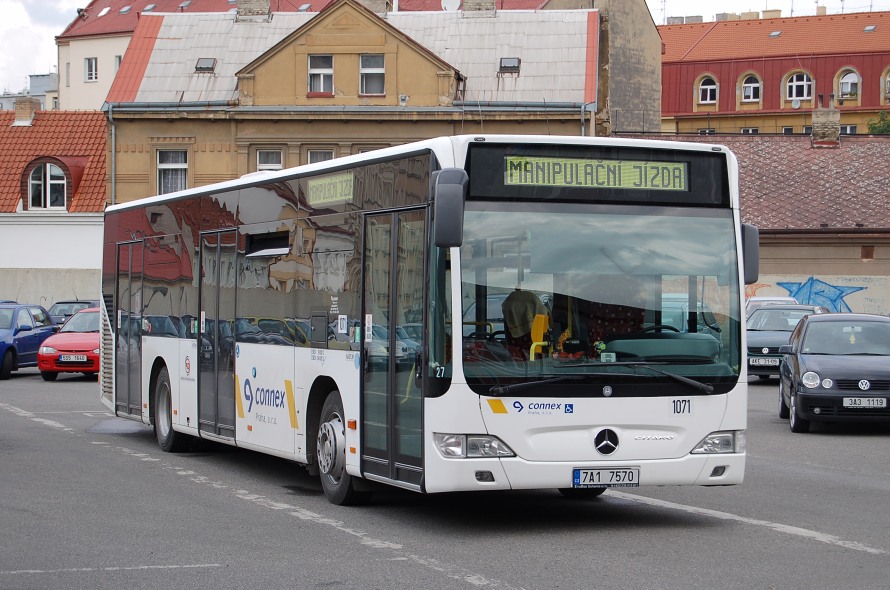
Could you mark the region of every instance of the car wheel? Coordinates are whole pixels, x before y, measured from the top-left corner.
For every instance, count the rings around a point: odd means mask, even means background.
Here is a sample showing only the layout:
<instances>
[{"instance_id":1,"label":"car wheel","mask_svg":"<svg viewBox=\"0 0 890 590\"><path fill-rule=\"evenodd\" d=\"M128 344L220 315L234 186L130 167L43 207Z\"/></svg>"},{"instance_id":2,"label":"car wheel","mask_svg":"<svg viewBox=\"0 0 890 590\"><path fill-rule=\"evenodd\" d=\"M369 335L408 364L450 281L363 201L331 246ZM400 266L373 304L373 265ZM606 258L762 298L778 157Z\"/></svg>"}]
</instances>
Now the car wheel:
<instances>
[{"instance_id":1,"label":"car wheel","mask_svg":"<svg viewBox=\"0 0 890 590\"><path fill-rule=\"evenodd\" d=\"M779 409L778 414L780 419L789 419L789 408L785 401L784 396L784 388L782 382L780 378L779 389Z\"/></svg>"},{"instance_id":2,"label":"car wheel","mask_svg":"<svg viewBox=\"0 0 890 590\"><path fill-rule=\"evenodd\" d=\"M181 451L186 445L186 435L174 431L172 427L172 400L169 373L165 366L159 373L154 390L154 432L160 447L163 451L173 453Z\"/></svg>"},{"instance_id":3,"label":"car wheel","mask_svg":"<svg viewBox=\"0 0 890 590\"><path fill-rule=\"evenodd\" d=\"M356 490L354 478L345 471L345 429L343 405L338 390L329 393L323 405L317 435L316 450L322 487L328 500L335 505L356 505L364 503L370 498L370 492Z\"/></svg>"},{"instance_id":4,"label":"car wheel","mask_svg":"<svg viewBox=\"0 0 890 590\"><path fill-rule=\"evenodd\" d=\"M758 379L761 380L768 380L770 376L768 375L757 375Z\"/></svg>"},{"instance_id":5,"label":"car wheel","mask_svg":"<svg viewBox=\"0 0 890 590\"><path fill-rule=\"evenodd\" d=\"M789 425L792 432L797 433L804 433L809 431L810 423L808 420L801 419L798 415L797 400L797 396L792 394L791 397L791 405L789 409Z\"/></svg>"},{"instance_id":6,"label":"car wheel","mask_svg":"<svg viewBox=\"0 0 890 590\"><path fill-rule=\"evenodd\" d=\"M44 381L54 381L58 378L58 373L56 372L45 371L41 371L41 377L42 377Z\"/></svg>"},{"instance_id":7,"label":"car wheel","mask_svg":"<svg viewBox=\"0 0 890 590\"><path fill-rule=\"evenodd\" d=\"M13 355L12 351L7 350L0 364L0 380L5 380L9 379L13 368Z\"/></svg>"},{"instance_id":8,"label":"car wheel","mask_svg":"<svg viewBox=\"0 0 890 590\"><path fill-rule=\"evenodd\" d=\"M558 488L559 493L567 498L580 500L596 498L603 494L606 490L606 488Z\"/></svg>"}]
</instances>

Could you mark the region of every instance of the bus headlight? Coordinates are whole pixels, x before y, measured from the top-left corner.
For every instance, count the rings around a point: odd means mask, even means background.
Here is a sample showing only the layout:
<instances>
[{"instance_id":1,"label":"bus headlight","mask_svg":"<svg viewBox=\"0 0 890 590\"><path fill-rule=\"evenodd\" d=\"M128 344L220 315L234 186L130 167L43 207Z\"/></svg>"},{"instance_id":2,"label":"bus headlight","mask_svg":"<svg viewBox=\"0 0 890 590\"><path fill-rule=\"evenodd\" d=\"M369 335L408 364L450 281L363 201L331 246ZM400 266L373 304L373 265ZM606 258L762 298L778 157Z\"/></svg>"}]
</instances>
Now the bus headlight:
<instances>
[{"instance_id":1,"label":"bus headlight","mask_svg":"<svg viewBox=\"0 0 890 590\"><path fill-rule=\"evenodd\" d=\"M439 451L445 458L466 458L511 457L516 455L505 443L495 436L485 435L469 435L434 433L434 440Z\"/></svg>"},{"instance_id":2,"label":"bus headlight","mask_svg":"<svg viewBox=\"0 0 890 590\"><path fill-rule=\"evenodd\" d=\"M737 453L745 452L746 444L746 431L742 430L738 431L723 431L713 432L708 435L693 448L691 453L696 454L714 454Z\"/></svg>"}]
</instances>

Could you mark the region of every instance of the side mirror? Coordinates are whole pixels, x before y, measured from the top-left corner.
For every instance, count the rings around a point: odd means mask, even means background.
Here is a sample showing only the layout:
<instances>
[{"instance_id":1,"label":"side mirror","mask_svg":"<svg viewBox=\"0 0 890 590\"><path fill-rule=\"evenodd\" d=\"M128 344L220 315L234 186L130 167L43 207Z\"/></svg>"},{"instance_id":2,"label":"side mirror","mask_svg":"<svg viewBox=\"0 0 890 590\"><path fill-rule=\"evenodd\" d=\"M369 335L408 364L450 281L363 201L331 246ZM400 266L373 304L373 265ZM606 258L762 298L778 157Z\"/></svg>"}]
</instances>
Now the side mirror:
<instances>
[{"instance_id":1,"label":"side mirror","mask_svg":"<svg viewBox=\"0 0 890 590\"><path fill-rule=\"evenodd\" d=\"M24 325L26 326L19 326L16 331L18 333L32 331L32 326L28 325Z\"/></svg>"},{"instance_id":2,"label":"side mirror","mask_svg":"<svg viewBox=\"0 0 890 590\"><path fill-rule=\"evenodd\" d=\"M444 248L461 246L462 242L464 205L468 189L468 177L465 169L449 168L434 173L433 182L433 233L435 246Z\"/></svg>"},{"instance_id":3,"label":"side mirror","mask_svg":"<svg viewBox=\"0 0 890 590\"><path fill-rule=\"evenodd\" d=\"M793 346L789 344L788 344L780 346L778 353L784 355L789 354L793 354Z\"/></svg>"},{"instance_id":4,"label":"side mirror","mask_svg":"<svg viewBox=\"0 0 890 590\"><path fill-rule=\"evenodd\" d=\"M759 275L759 231L755 226L748 224L742 224L741 230L744 279L745 284L752 284L758 281Z\"/></svg>"}]
</instances>

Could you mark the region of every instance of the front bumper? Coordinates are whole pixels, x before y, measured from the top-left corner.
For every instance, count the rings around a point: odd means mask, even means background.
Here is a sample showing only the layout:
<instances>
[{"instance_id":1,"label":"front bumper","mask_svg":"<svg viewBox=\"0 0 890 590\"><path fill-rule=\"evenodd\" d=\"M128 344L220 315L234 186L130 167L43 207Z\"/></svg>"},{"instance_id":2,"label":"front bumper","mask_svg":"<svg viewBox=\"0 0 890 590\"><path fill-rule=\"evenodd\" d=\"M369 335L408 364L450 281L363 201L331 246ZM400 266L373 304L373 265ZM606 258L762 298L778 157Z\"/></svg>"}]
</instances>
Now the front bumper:
<instances>
[{"instance_id":1,"label":"front bumper","mask_svg":"<svg viewBox=\"0 0 890 590\"><path fill-rule=\"evenodd\" d=\"M801 418L811 421L890 421L890 392L869 393L849 391L850 392L814 393L807 391L798 391L797 398L797 412ZM843 402L844 398L884 398L888 400L887 407L882 408L862 407L844 407Z\"/></svg>"}]
</instances>

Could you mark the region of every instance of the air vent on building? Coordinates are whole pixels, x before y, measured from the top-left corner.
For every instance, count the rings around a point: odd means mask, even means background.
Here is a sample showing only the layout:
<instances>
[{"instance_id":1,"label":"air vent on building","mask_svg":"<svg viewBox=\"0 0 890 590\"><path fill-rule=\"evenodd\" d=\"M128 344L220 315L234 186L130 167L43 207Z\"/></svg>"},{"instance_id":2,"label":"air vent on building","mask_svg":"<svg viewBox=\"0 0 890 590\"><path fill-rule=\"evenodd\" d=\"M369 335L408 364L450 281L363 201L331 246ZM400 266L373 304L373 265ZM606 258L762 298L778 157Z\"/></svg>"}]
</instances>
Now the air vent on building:
<instances>
[{"instance_id":1,"label":"air vent on building","mask_svg":"<svg viewBox=\"0 0 890 590\"><path fill-rule=\"evenodd\" d=\"M216 58L198 58L195 68L195 72L203 73L214 72L216 63Z\"/></svg>"},{"instance_id":2,"label":"air vent on building","mask_svg":"<svg viewBox=\"0 0 890 590\"><path fill-rule=\"evenodd\" d=\"M513 73L518 74L520 71L521 59L516 57L510 57L506 58L500 58L499 73Z\"/></svg>"}]
</instances>

